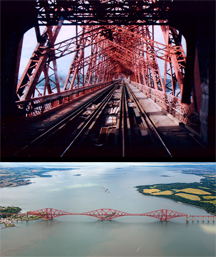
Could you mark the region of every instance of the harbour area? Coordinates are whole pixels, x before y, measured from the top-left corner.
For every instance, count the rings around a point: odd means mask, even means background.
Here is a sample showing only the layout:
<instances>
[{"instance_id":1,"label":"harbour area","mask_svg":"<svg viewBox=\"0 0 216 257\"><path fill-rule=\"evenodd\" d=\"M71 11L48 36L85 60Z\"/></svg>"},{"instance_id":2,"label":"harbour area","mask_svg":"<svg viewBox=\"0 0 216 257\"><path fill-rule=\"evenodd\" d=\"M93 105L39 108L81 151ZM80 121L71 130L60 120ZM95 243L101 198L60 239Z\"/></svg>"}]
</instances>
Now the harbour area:
<instances>
[{"instance_id":1,"label":"harbour area","mask_svg":"<svg viewBox=\"0 0 216 257\"><path fill-rule=\"evenodd\" d=\"M5 225L3 226L5 227L1 227L1 229L9 227L15 227L16 225L12 222L14 221L5 218L1 218L0 223L1 224Z\"/></svg>"},{"instance_id":2,"label":"harbour area","mask_svg":"<svg viewBox=\"0 0 216 257\"><path fill-rule=\"evenodd\" d=\"M42 218L38 216L28 216L27 218L27 215L16 215L14 218L13 216L6 218L1 218L0 220L0 224L4 224L6 226L1 228L14 227L18 226L14 224L14 222L21 221L27 221L34 220Z\"/></svg>"},{"instance_id":3,"label":"harbour area","mask_svg":"<svg viewBox=\"0 0 216 257\"><path fill-rule=\"evenodd\" d=\"M19 221L26 221L33 220L41 218L41 217L34 215L28 215L28 213L20 213L21 209L20 207L16 207L12 206L13 207L7 206L0 206L0 224L1 224L5 225L0 228L16 227L17 226L13 223Z\"/></svg>"}]
</instances>

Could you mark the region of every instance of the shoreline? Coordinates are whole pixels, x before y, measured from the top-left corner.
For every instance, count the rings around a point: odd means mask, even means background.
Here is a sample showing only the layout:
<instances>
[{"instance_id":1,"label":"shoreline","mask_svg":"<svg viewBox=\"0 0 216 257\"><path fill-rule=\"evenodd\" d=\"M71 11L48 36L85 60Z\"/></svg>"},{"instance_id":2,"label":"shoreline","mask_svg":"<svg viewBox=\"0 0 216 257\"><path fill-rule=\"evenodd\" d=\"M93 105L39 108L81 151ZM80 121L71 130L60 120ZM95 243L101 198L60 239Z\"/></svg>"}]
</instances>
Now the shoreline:
<instances>
[{"instance_id":1,"label":"shoreline","mask_svg":"<svg viewBox=\"0 0 216 257\"><path fill-rule=\"evenodd\" d=\"M36 220L41 219L41 217L37 217L35 218L21 219L13 219L9 221L12 223L7 223L7 221L1 221L0 219L0 224L4 224L4 227L0 228L3 229L11 227L19 227L15 224L14 223L14 222L23 221L27 221L25 222L29 221L33 221Z\"/></svg>"},{"instance_id":2,"label":"shoreline","mask_svg":"<svg viewBox=\"0 0 216 257\"><path fill-rule=\"evenodd\" d=\"M43 166L39 167L40 166L20 167L21 166L15 167L9 167L0 165L2 172L0 171L1 178L5 181L4 182L0 181L0 189L10 187L16 187L20 186L29 185L36 182L32 182L31 179L36 178L52 178L50 177L54 176L49 173L52 172L56 170L60 171L71 170L76 170L79 168L59 168L55 169L55 167L49 167L47 168ZM18 176L17 174L17 169L19 172Z\"/></svg>"},{"instance_id":3,"label":"shoreline","mask_svg":"<svg viewBox=\"0 0 216 257\"><path fill-rule=\"evenodd\" d=\"M138 190L137 189L138 193L139 193L142 195L152 197L152 196L155 197L160 197L166 199L171 200L175 202L180 204L184 204L194 207L205 210L208 214L210 214L214 216L216 216L216 214L209 212L202 207L197 206L192 204L181 202L175 200L170 198L156 195L149 195L140 193Z\"/></svg>"},{"instance_id":4,"label":"shoreline","mask_svg":"<svg viewBox=\"0 0 216 257\"><path fill-rule=\"evenodd\" d=\"M3 224L5 226L0 229L4 229L12 227L19 227L13 223L8 226L9 225L5 222L1 222L0 224Z\"/></svg>"},{"instance_id":5,"label":"shoreline","mask_svg":"<svg viewBox=\"0 0 216 257\"><path fill-rule=\"evenodd\" d=\"M176 202L185 204L205 210L208 214L216 216L216 193L215 189L216 177L216 173L213 169L208 171L204 170L199 171L197 170L188 170L190 171L183 170L178 171L183 174L192 174L196 176L201 177L199 182L182 182L164 183L148 185L141 185L135 186L136 190L140 193L146 196L151 196L160 197L172 200ZM154 190L162 193L154 194ZM206 195L213 197L211 198L205 198ZM182 192L184 194L178 194L178 192ZM164 192L168 190L170 192Z\"/></svg>"}]
</instances>

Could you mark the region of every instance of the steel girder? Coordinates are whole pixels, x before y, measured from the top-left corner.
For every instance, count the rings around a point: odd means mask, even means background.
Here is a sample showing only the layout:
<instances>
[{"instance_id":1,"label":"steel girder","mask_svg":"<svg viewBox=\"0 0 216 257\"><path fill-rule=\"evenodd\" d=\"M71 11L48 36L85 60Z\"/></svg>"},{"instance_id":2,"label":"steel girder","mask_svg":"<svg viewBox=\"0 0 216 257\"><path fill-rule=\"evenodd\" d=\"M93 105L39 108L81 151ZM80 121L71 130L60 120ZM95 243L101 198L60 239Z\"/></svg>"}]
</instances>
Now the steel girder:
<instances>
[{"instance_id":1,"label":"steel girder","mask_svg":"<svg viewBox=\"0 0 216 257\"><path fill-rule=\"evenodd\" d=\"M72 215L72 213L51 208L42 208L44 209L40 209L35 211L30 211L26 213L29 215L34 215L42 217L45 219L52 219L56 217L67 215Z\"/></svg>"},{"instance_id":2,"label":"steel girder","mask_svg":"<svg viewBox=\"0 0 216 257\"><path fill-rule=\"evenodd\" d=\"M147 216L156 218L161 220L162 221L167 221L171 219L179 217L183 217L187 216L187 214L181 213L174 211L166 209L161 209L159 210L158 210L142 214L142 216Z\"/></svg>"},{"instance_id":3,"label":"steel girder","mask_svg":"<svg viewBox=\"0 0 216 257\"><path fill-rule=\"evenodd\" d=\"M80 88L88 87L90 85L106 82L118 77L121 74L126 77L130 76L132 81L157 90L164 93L167 91L166 77L169 72L167 68L167 62L172 68L172 74L171 78L176 77L178 82L182 83L184 72L185 55L181 46L177 32L172 28L167 27L162 29L166 39L169 31L170 44L164 44L154 41L153 34L149 25L142 26L134 25L125 26L109 25L91 25L82 26L79 34L76 30L76 36L55 44L56 39L63 21L62 18L58 26L52 28L47 26L42 36L42 43L38 43L26 68L17 86L17 94L21 101L31 100L36 97L49 95L55 93L60 93L66 91L71 91ZM56 60L67 55L73 55L73 59L70 66L67 77L64 83L64 88L60 88L57 72L57 65ZM164 80L162 79L158 63L159 59L165 62L164 76ZM53 64L53 75L49 74L50 66L51 61ZM175 82L172 82L172 95L175 95ZM48 104L46 108L52 108L52 104ZM38 102L34 103L38 106Z\"/></svg>"},{"instance_id":4,"label":"steel girder","mask_svg":"<svg viewBox=\"0 0 216 257\"><path fill-rule=\"evenodd\" d=\"M44 96L47 89L49 95L51 94L53 89L56 88L59 94L60 90L59 83L57 73L57 67L55 59L53 59L53 67L50 66L50 58L52 55L55 56L55 49L52 48L59 33L62 23L61 21L58 26L52 27L46 27L42 35L42 39L43 39L41 43L37 43L37 45L18 83L16 92L19 99L25 100L35 96L35 91L37 91L37 86L43 79L39 81L42 70L44 73L44 77L45 81L44 92ZM53 75L49 75L49 69L51 69L55 77L55 81L51 80L55 86L54 88L51 88L50 77ZM47 54L42 54L43 50L49 48L53 49ZM38 95L43 95L40 91Z\"/></svg>"},{"instance_id":5,"label":"steel girder","mask_svg":"<svg viewBox=\"0 0 216 257\"><path fill-rule=\"evenodd\" d=\"M175 47L175 54L167 54L166 57L164 69L164 82L166 85L166 78L165 74L168 74L171 79L171 89L167 84L166 88L167 88L171 91L174 96L176 96L176 80L178 83L180 91L177 93L182 95L183 91L183 85L185 72L186 64L186 56L183 49L181 42L181 37L182 37L176 29L168 26L169 25L164 25L166 26L161 26L161 30L162 30L165 42L167 45L171 45ZM167 66L168 61L169 63L169 69Z\"/></svg>"},{"instance_id":6,"label":"steel girder","mask_svg":"<svg viewBox=\"0 0 216 257\"><path fill-rule=\"evenodd\" d=\"M93 21L95 25L108 24L114 23L115 24L144 24L148 21L148 24L160 24L158 20L166 20L169 9L172 2L171 0L165 1L167 2L156 0L141 0L139 1L129 0L128 1L122 0L71 0L67 1L57 0L36 0L36 8L39 22L40 22L46 25L52 25L56 23L60 18L64 17L64 24L74 25L78 24L81 25L92 24ZM139 18L142 17L142 20Z\"/></svg>"},{"instance_id":7,"label":"steel girder","mask_svg":"<svg viewBox=\"0 0 216 257\"><path fill-rule=\"evenodd\" d=\"M91 211L89 211L82 213L72 213L55 209L53 208L44 208L34 211L30 211L26 213L22 213L18 214L20 216L24 216L33 215L41 217L46 220L52 220L52 219L60 216L71 215L77 215L88 216L97 218L101 220L111 220L119 217L130 216L141 216L152 217L158 219L162 221L168 221L175 218L182 217L186 217L186 221L188 222L189 221L189 217L192 217L192 221L194 221L194 217L197 217L197 221L199 221L199 218L202 217L204 222L204 217L207 217L209 222L209 218L213 218L213 223L215 220L216 216L204 215L191 215L178 212L166 209L162 209L150 212L140 214L138 213L134 213L132 214L113 209L107 208L103 208ZM7 216L12 215L18 215L16 214L6 213L0 213L0 215L5 215Z\"/></svg>"},{"instance_id":8,"label":"steel girder","mask_svg":"<svg viewBox=\"0 0 216 257\"><path fill-rule=\"evenodd\" d=\"M126 216L130 216L133 215L125 212L124 212L108 208L102 208L100 209L99 209L87 212L82 213L82 215L92 216L93 217L97 218L101 220L109 220L120 217Z\"/></svg>"},{"instance_id":9,"label":"steel girder","mask_svg":"<svg viewBox=\"0 0 216 257\"><path fill-rule=\"evenodd\" d=\"M190 215L170 210L166 209L162 209L145 213L140 213L142 214L136 213L129 213L109 208L103 208L85 212L81 213L72 213L55 209L51 208L43 208L45 209L40 209L35 211L31 211L27 212L27 215L34 215L42 217L45 219L52 219L56 217L67 215L80 215L89 216L97 218L101 220L111 220L115 218L127 216L143 216L152 217L158 219L162 221L167 221L175 218L182 217L214 217L216 216L204 215Z\"/></svg>"}]
</instances>

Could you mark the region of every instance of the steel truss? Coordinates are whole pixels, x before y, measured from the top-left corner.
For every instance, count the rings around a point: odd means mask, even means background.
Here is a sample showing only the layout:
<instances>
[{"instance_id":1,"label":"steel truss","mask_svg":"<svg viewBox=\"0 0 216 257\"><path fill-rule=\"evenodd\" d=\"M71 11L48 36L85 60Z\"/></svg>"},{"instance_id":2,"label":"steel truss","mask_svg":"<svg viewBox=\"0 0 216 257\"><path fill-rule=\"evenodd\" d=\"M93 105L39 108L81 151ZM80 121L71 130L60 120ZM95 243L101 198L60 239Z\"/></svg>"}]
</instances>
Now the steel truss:
<instances>
[{"instance_id":1,"label":"steel truss","mask_svg":"<svg viewBox=\"0 0 216 257\"><path fill-rule=\"evenodd\" d=\"M157 91L163 94L165 103L170 96L180 98L183 92L183 83L185 71L186 56L181 44L181 36L177 30L167 25L161 26L165 41L165 45L154 40L153 27L148 25L98 25L90 21L79 27L80 31L78 33L78 25L76 25L76 35L59 43L55 43L60 30L65 20L60 16L57 26L46 26L23 74L17 85L17 95L20 99L17 103L20 108L26 108L28 116L37 115L58 105L68 101L68 98L59 97L64 92L72 92L78 89L83 90L91 86L104 83L104 86L108 82L121 77L127 78L131 82L139 84L145 92L149 88ZM56 60L67 55L72 55L72 61L64 85L60 86ZM60 1L43 1L44 4L49 2L50 6L53 4L59 8ZM164 61L164 69L163 73L159 70L158 60ZM113 1L116 5L122 1ZM160 20L160 24L165 24L164 20ZM88 1L95 4L99 1ZM56 96L49 101L51 95ZM77 1L68 1L71 3L77 3ZM40 7L44 10L49 7ZM184 110L182 116L186 115ZM107 4L107 1L100 2ZM184 118L182 122L187 122ZM148 1L149 5L152 1ZM51 11L49 10L46 15Z\"/></svg>"},{"instance_id":2,"label":"steel truss","mask_svg":"<svg viewBox=\"0 0 216 257\"><path fill-rule=\"evenodd\" d=\"M27 215L35 215L41 217L45 219L52 219L56 217L67 215L72 215L72 213L67 212L59 210L52 208L44 208L39 210L33 211L31 211L27 212Z\"/></svg>"},{"instance_id":3,"label":"steel truss","mask_svg":"<svg viewBox=\"0 0 216 257\"><path fill-rule=\"evenodd\" d=\"M64 24L67 25L74 25L78 24L81 25L85 24L92 25L93 22L95 25L108 24L114 23L115 24L138 24L144 24L148 21L148 24L160 24L160 20L167 20L167 12L168 12L173 1L169 0L164 3L164 1L154 0L141 0L137 1L131 0L85 0L71 0L67 1L55 0L36 0L36 7L38 15L38 21L46 25L54 25L63 16L65 21ZM142 17L142 20L139 18Z\"/></svg>"},{"instance_id":4,"label":"steel truss","mask_svg":"<svg viewBox=\"0 0 216 257\"><path fill-rule=\"evenodd\" d=\"M59 210L51 208L45 208L38 210L34 211L30 211L26 214L29 215L36 215L44 218L45 219L52 219L56 217L67 215L80 215L89 216L97 218L101 220L111 220L119 217L130 216L143 216L152 217L158 219L162 221L167 221L175 218L182 217L187 217L189 218L189 215L182 213L166 209L162 209L145 213L133 213L133 214L113 209L107 208L103 208L95 210L85 212L81 213L72 213ZM191 215L190 216L195 217L212 217L214 218L216 216L205 215L207 216L199 215Z\"/></svg>"},{"instance_id":5,"label":"steel truss","mask_svg":"<svg viewBox=\"0 0 216 257\"><path fill-rule=\"evenodd\" d=\"M113 209L107 208L103 208L95 210L85 212L81 213L73 213L59 210L52 208L45 208L34 211L30 211L26 213L20 213L16 214L8 213L0 213L0 217L2 215L11 216L15 215L22 216L27 216L32 215L40 217L44 219L45 220L51 220L54 218L67 215L77 215L88 216L96 218L100 220L110 220L121 217L130 216L143 216L150 217L158 219L162 221L168 221L175 218L182 217L186 217L186 221L188 222L189 221L189 217L192 217L192 221L194 221L194 217L197 217L197 221L199 221L199 218L203 218L203 222L204 222L204 218L207 217L209 222L211 217L212 219L213 217L213 222L215 222L215 218L216 216L210 215L191 215L178 212L166 209L162 209L145 213L129 213Z\"/></svg>"},{"instance_id":6,"label":"steel truss","mask_svg":"<svg viewBox=\"0 0 216 257\"><path fill-rule=\"evenodd\" d=\"M141 216L145 216L152 217L162 220L160 221L167 221L174 218L183 217L187 216L187 214L181 213L174 211L166 209L161 209L159 210L146 213L145 213Z\"/></svg>"}]
</instances>

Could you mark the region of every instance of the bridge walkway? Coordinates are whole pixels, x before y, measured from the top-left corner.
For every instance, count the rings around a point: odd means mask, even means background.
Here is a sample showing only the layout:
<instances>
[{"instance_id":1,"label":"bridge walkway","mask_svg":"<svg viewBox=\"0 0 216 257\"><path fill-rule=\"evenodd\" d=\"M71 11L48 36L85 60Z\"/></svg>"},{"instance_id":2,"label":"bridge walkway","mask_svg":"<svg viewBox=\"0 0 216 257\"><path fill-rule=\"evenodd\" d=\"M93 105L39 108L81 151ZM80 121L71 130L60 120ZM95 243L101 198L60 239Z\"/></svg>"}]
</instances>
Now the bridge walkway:
<instances>
[{"instance_id":1,"label":"bridge walkway","mask_svg":"<svg viewBox=\"0 0 216 257\"><path fill-rule=\"evenodd\" d=\"M139 102L145 111L148 116L152 121L155 126L174 157L178 156L179 157L186 157L184 156L193 157L208 157L208 152L199 141L199 135L196 131L180 122L172 115L168 113L161 107L150 98L149 98L141 91L131 84L129 86L139 101Z\"/></svg>"}]
</instances>

